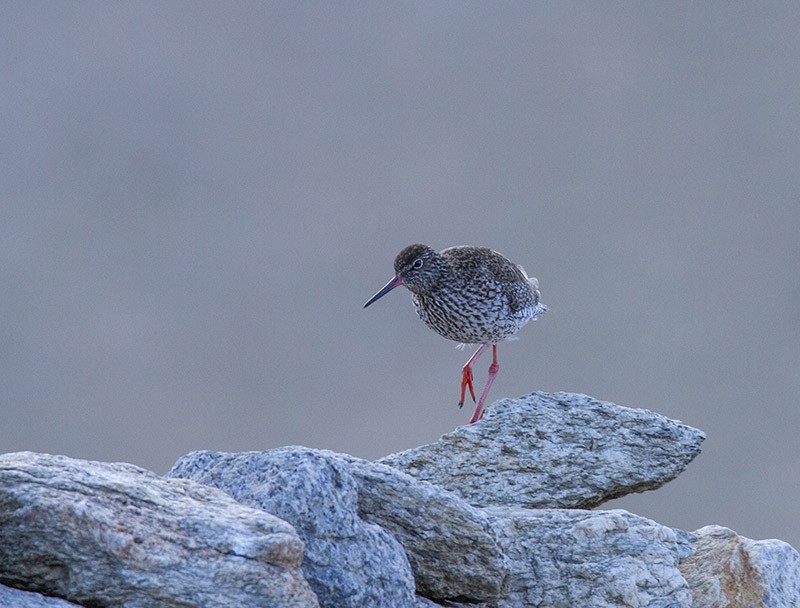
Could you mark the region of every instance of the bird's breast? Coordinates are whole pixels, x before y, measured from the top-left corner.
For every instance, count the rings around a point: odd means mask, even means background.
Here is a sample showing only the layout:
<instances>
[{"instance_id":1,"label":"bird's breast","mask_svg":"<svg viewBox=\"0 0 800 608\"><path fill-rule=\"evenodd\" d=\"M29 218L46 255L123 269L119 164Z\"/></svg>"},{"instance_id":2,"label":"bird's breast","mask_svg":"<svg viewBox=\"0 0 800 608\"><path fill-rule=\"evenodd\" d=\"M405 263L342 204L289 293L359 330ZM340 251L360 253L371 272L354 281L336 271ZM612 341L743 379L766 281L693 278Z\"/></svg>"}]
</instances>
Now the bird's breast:
<instances>
[{"instance_id":1,"label":"bird's breast","mask_svg":"<svg viewBox=\"0 0 800 608\"><path fill-rule=\"evenodd\" d=\"M508 338L521 328L530 318L523 310L513 312L502 290L493 286L485 286L481 289L471 289L467 286L457 291L436 292L429 294L413 294L412 299L418 316L432 329L444 337L458 342L471 343L499 342Z\"/></svg>"}]
</instances>

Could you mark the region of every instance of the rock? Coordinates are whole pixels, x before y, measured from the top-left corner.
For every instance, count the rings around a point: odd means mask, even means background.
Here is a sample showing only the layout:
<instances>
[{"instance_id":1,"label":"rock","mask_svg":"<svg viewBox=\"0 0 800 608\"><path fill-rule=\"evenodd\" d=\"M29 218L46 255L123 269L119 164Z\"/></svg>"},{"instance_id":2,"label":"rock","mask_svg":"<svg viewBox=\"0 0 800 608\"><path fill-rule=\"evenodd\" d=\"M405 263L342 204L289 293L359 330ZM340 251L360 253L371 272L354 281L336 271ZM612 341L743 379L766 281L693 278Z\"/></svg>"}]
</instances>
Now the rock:
<instances>
[{"instance_id":1,"label":"rock","mask_svg":"<svg viewBox=\"0 0 800 608\"><path fill-rule=\"evenodd\" d=\"M282 448L274 451L231 454L212 452L194 452L180 458L167 476L188 478L221 489L240 502L276 515L290 522L307 544L302 570L323 607L395 606L399 608L416 606L414 580L403 548L389 533L377 526L364 521L358 515L358 490L348 465L339 459L305 449Z\"/></svg>"},{"instance_id":2,"label":"rock","mask_svg":"<svg viewBox=\"0 0 800 608\"><path fill-rule=\"evenodd\" d=\"M545 606L549 608L571 608L585 606L595 608L616 608L623 606L657 608L688 608L692 605L689 589L678 568L679 557L688 552L681 538L671 529L622 510L596 511L543 509L539 510L494 507L486 510L494 525L501 546L512 561L512 573L507 594L499 601L486 603L486 608L521 608L529 606Z\"/></svg>"},{"instance_id":3,"label":"rock","mask_svg":"<svg viewBox=\"0 0 800 608\"><path fill-rule=\"evenodd\" d=\"M81 608L79 605L57 598L45 596L35 592L31 592L4 586L0 583L0 608Z\"/></svg>"},{"instance_id":4,"label":"rock","mask_svg":"<svg viewBox=\"0 0 800 608\"><path fill-rule=\"evenodd\" d=\"M496 598L503 592L509 572L509 565L506 557L498 545L492 526L486 514L452 493L427 482L420 481L391 467L340 454L347 460L359 485L359 511L362 517L388 530L400 541L409 557L419 592L428 597L439 599L458 598L474 602Z\"/></svg>"},{"instance_id":5,"label":"rock","mask_svg":"<svg viewBox=\"0 0 800 608\"><path fill-rule=\"evenodd\" d=\"M89 606L150 607L313 607L319 605L300 571L304 545L289 524L273 516L239 504L220 491L186 480L167 480L134 465L99 463L43 454L17 453L0 456L0 581L14 587L47 593Z\"/></svg>"},{"instance_id":6,"label":"rock","mask_svg":"<svg viewBox=\"0 0 800 608\"><path fill-rule=\"evenodd\" d=\"M693 544L695 552L681 562L681 570L691 589L694 608L787 608L800 606L800 554L787 543L777 540L754 541L740 536L731 530L720 526L707 526L693 533L696 538Z\"/></svg>"},{"instance_id":7,"label":"rock","mask_svg":"<svg viewBox=\"0 0 800 608\"><path fill-rule=\"evenodd\" d=\"M628 512L536 507L542 505L589 507L622 494L654 488L677 475L699 451L704 433L654 413L617 406L582 395L535 393L520 400L495 402L480 423L452 431L433 444L386 457L377 463L330 451L295 447L248 453L195 452L182 457L165 479L132 465L98 463L32 453L0 455L0 608L76 608L104 606L126 608L230 607L417 608L637 607L658 608L800 608L800 554L781 540L753 541L714 525L692 533L674 530Z\"/></svg>"},{"instance_id":8,"label":"rock","mask_svg":"<svg viewBox=\"0 0 800 608\"><path fill-rule=\"evenodd\" d=\"M699 452L705 436L701 431L647 410L627 408L579 394L538 392L516 400L500 400L487 408L484 419L475 424L459 427L434 443L383 457L377 461L454 492L474 506L592 508L606 501L629 493L655 489L677 476Z\"/></svg>"},{"instance_id":9,"label":"rock","mask_svg":"<svg viewBox=\"0 0 800 608\"><path fill-rule=\"evenodd\" d=\"M195 452L181 458L167 475L189 478L222 489L238 500L276 514L294 525L307 545L304 573L324 606L411 606L420 601L414 595L415 585L405 554L413 567L417 591L433 598L457 597L475 601L498 597L507 574L506 558L499 549L486 516L451 493L387 467L347 455L300 447L291 447L262 452L235 454Z\"/></svg>"}]
</instances>

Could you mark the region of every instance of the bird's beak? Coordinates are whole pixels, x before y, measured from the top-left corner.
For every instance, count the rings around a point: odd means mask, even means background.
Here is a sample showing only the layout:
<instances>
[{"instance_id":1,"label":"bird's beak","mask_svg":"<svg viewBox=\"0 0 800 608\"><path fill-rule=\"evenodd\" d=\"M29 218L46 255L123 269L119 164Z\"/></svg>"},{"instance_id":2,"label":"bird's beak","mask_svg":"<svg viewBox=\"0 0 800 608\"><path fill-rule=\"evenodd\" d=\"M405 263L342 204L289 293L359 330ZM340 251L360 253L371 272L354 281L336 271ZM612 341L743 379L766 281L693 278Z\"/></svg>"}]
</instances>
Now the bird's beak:
<instances>
[{"instance_id":1,"label":"bird's beak","mask_svg":"<svg viewBox=\"0 0 800 608\"><path fill-rule=\"evenodd\" d=\"M403 284L403 279L397 276L395 276L382 288L376 293L364 304L364 308L365 308L380 298L393 289Z\"/></svg>"}]
</instances>

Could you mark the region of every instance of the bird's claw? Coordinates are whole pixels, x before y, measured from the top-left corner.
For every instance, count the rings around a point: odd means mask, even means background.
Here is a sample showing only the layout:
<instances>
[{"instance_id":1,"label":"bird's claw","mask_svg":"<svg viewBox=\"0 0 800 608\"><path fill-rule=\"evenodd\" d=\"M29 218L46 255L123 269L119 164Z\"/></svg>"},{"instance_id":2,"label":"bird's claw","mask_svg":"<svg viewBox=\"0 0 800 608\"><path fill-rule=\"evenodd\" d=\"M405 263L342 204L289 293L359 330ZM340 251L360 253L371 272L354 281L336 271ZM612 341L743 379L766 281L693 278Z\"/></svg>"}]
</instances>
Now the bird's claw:
<instances>
[{"instance_id":1,"label":"bird's claw","mask_svg":"<svg viewBox=\"0 0 800 608\"><path fill-rule=\"evenodd\" d=\"M473 402L475 402L475 395L473 385L473 375L471 366L465 366L462 370L461 390L460 399L458 404L459 408L463 407L466 389L468 388Z\"/></svg>"}]
</instances>

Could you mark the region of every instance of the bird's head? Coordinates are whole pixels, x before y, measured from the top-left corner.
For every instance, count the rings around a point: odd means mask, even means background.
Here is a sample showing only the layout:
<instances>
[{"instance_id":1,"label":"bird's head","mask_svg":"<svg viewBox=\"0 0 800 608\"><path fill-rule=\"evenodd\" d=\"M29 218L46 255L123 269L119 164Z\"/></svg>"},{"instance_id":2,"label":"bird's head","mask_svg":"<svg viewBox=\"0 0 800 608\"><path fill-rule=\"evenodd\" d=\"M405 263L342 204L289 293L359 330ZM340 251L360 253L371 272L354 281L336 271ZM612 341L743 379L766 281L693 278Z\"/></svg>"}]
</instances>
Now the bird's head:
<instances>
[{"instance_id":1,"label":"bird's head","mask_svg":"<svg viewBox=\"0 0 800 608\"><path fill-rule=\"evenodd\" d=\"M364 307L366 307L396 287L404 285L415 294L424 294L433 290L438 283L445 267L445 262L439 254L427 245L419 244L413 244L404 248L396 257L394 262L395 276L379 291L366 302Z\"/></svg>"}]
</instances>

